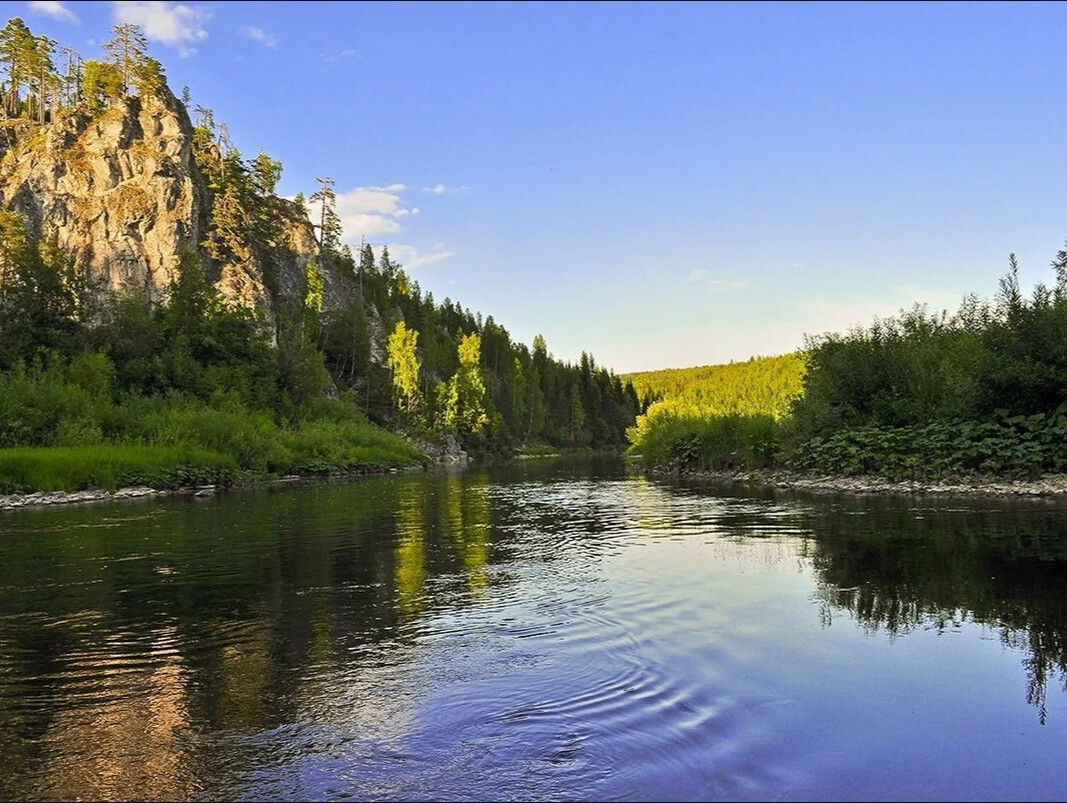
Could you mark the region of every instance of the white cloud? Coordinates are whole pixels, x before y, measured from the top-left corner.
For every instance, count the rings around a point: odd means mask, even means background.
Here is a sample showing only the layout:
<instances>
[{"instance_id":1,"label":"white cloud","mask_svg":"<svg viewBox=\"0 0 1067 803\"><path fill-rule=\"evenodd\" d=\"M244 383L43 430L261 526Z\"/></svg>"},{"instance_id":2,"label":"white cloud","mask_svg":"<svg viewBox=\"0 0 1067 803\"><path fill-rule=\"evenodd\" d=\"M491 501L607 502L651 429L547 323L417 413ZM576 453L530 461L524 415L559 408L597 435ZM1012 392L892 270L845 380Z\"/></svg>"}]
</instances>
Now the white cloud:
<instances>
[{"instance_id":1,"label":"white cloud","mask_svg":"<svg viewBox=\"0 0 1067 803\"><path fill-rule=\"evenodd\" d=\"M35 0L28 3L28 7L32 11L47 15L59 21L80 24L78 16L72 11L56 0Z\"/></svg>"},{"instance_id":2,"label":"white cloud","mask_svg":"<svg viewBox=\"0 0 1067 803\"><path fill-rule=\"evenodd\" d=\"M398 233L401 229L401 221L419 214L419 208L404 206L400 194L409 188L401 183L378 187L357 187L347 192L337 193L336 211L341 221L344 239L354 243L377 235ZM317 203L309 201L307 205L312 222L318 219L319 207Z\"/></svg>"},{"instance_id":3,"label":"white cloud","mask_svg":"<svg viewBox=\"0 0 1067 803\"><path fill-rule=\"evenodd\" d=\"M277 40L276 36L265 31L261 28L254 26L251 26L240 29L242 35L250 39L258 42L269 48L273 48L277 46Z\"/></svg>"},{"instance_id":4,"label":"white cloud","mask_svg":"<svg viewBox=\"0 0 1067 803\"><path fill-rule=\"evenodd\" d=\"M744 288L748 283L743 280L713 280L707 283L709 288L713 293L719 293L730 292Z\"/></svg>"},{"instance_id":5,"label":"white cloud","mask_svg":"<svg viewBox=\"0 0 1067 803\"><path fill-rule=\"evenodd\" d=\"M683 281L685 284L692 284L699 283L705 285L711 293L723 293L738 290L746 286L748 282L744 280L729 280L715 279L707 280L708 270L703 268L695 268L690 271Z\"/></svg>"},{"instance_id":6,"label":"white cloud","mask_svg":"<svg viewBox=\"0 0 1067 803\"><path fill-rule=\"evenodd\" d=\"M409 188L400 182L383 186L357 187L345 192L337 193L336 210L342 224L343 240L356 245L363 239L374 242L375 248L383 239L383 235L393 235L402 231L402 224L421 213L417 207L409 207L404 204L402 196ZM453 253L442 243L437 243L427 252L420 252L416 246L388 241L388 247L392 258L410 271L451 257ZM313 223L319 219L320 207L316 202L307 201L309 216Z\"/></svg>"},{"instance_id":7,"label":"white cloud","mask_svg":"<svg viewBox=\"0 0 1067 803\"><path fill-rule=\"evenodd\" d=\"M459 194L464 194L468 192L469 188L465 186L455 187L450 187L442 183L440 183L432 187L424 187L422 192L437 196Z\"/></svg>"},{"instance_id":8,"label":"white cloud","mask_svg":"<svg viewBox=\"0 0 1067 803\"><path fill-rule=\"evenodd\" d=\"M148 39L176 49L181 57L187 57L197 52L191 45L208 37L205 25L212 16L210 12L200 8L156 0L144 0L133 2L119 1L113 3L113 19L118 24L138 24Z\"/></svg>"},{"instance_id":9,"label":"white cloud","mask_svg":"<svg viewBox=\"0 0 1067 803\"><path fill-rule=\"evenodd\" d=\"M415 247L403 244L388 244L391 258L400 263L407 269L412 270L452 257L453 252L445 250L442 244L435 245L433 250L428 253L419 253Z\"/></svg>"},{"instance_id":10,"label":"white cloud","mask_svg":"<svg viewBox=\"0 0 1067 803\"><path fill-rule=\"evenodd\" d=\"M392 234L400 231L400 225L396 220L383 215L371 214L359 214L342 217L342 225L345 233L344 239L352 241L382 234Z\"/></svg>"}]
</instances>

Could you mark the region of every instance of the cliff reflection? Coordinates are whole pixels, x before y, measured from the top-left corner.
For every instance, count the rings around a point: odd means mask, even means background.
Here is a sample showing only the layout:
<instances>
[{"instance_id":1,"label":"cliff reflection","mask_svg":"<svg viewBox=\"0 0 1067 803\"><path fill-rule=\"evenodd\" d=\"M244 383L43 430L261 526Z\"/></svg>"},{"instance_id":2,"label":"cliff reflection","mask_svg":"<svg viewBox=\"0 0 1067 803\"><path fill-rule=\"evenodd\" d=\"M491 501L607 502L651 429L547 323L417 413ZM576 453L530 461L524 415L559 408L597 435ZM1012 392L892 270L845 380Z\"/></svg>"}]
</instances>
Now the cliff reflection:
<instances>
[{"instance_id":1,"label":"cliff reflection","mask_svg":"<svg viewBox=\"0 0 1067 803\"><path fill-rule=\"evenodd\" d=\"M206 503L164 499L150 506L33 511L9 516L0 552L0 695L0 798L120 798L183 799L207 795L200 778L240 779L265 758L263 745L249 744L242 761L216 752L203 735L215 732L260 733L314 716L316 707L333 706L332 720L345 719L352 731L391 739L403 731L417 690L403 689L405 665L417 656L420 619L449 606L468 604L489 587L490 511L486 475L444 474L282 490L265 489ZM364 664L359 656L373 653L386 643L395 657L385 669Z\"/></svg>"}]
</instances>

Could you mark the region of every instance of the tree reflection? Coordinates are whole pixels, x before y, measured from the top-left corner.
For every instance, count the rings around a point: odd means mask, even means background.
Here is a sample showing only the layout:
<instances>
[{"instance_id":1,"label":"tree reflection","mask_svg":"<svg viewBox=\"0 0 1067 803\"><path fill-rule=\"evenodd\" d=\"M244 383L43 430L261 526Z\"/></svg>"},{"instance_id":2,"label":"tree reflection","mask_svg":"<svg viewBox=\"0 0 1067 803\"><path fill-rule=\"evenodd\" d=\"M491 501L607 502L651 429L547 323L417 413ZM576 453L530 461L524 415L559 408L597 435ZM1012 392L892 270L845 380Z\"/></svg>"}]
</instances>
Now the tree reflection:
<instances>
[{"instance_id":1,"label":"tree reflection","mask_svg":"<svg viewBox=\"0 0 1067 803\"><path fill-rule=\"evenodd\" d=\"M1046 699L1048 683L1056 678L1067 690L1067 601L1061 587L1067 568L1067 517L1062 503L994 501L969 501L952 510L946 502L921 502L903 499L838 499L832 504L807 506L803 518L812 533L808 553L821 585L817 593L824 621L830 623L834 609L844 611L864 628L897 636L918 628L946 631L970 620L998 632L1004 646L1026 651L1027 701L1039 709L1042 724L1047 718Z\"/></svg>"},{"instance_id":2,"label":"tree reflection","mask_svg":"<svg viewBox=\"0 0 1067 803\"><path fill-rule=\"evenodd\" d=\"M427 530L425 516L425 494L423 483L408 483L400 488L397 501L396 524L397 537L395 578L397 603L400 615L408 620L422 614L422 602L423 588L427 579L426 556Z\"/></svg>"}]
</instances>

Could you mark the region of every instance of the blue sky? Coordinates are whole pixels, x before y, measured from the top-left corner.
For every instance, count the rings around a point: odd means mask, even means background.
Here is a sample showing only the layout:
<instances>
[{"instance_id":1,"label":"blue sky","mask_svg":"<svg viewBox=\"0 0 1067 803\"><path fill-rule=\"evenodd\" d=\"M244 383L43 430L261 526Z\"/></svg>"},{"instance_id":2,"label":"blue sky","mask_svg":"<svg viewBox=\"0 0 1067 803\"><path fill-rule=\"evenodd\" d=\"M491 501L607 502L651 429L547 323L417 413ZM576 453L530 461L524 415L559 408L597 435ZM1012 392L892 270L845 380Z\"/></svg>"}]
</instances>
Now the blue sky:
<instances>
[{"instance_id":1,"label":"blue sky","mask_svg":"<svg viewBox=\"0 0 1067 803\"><path fill-rule=\"evenodd\" d=\"M843 329L921 301L952 311L966 292L992 296L1014 250L1025 286L1052 279L1048 264L1067 236L1067 77L1062 36L1067 29L1067 4L987 3L309 3L3 2L4 12L93 58L117 21L141 24L176 93L188 84L194 103L211 107L247 157L262 148L285 164L281 193L313 192L317 175L334 177L348 239L387 244L423 288L494 318L527 345L541 332L555 357L575 361L584 349L616 372L708 364L794 350L807 334Z\"/></svg>"}]
</instances>

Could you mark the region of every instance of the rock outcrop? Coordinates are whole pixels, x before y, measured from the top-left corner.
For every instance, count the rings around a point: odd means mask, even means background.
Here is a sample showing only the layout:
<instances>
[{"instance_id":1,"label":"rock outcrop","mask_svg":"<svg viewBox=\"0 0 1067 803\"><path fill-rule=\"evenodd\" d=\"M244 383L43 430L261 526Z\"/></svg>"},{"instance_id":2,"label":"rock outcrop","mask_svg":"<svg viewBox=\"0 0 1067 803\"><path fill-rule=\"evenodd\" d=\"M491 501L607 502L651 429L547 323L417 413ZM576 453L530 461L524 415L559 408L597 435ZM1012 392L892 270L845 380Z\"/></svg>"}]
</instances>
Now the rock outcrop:
<instances>
[{"instance_id":1,"label":"rock outcrop","mask_svg":"<svg viewBox=\"0 0 1067 803\"><path fill-rule=\"evenodd\" d=\"M198 252L208 277L221 296L262 311L273 322L280 305L303 301L308 265L313 264L324 282L324 311L336 310L349 302L354 291L351 280L320 259L320 251L310 221L291 203L280 201L278 206L286 210L279 220L281 236L240 265L213 263L202 247L209 225L213 194L194 154L194 130L185 106L164 86L155 94L118 100L100 111L83 106L61 113L57 120L42 126L20 120L10 121L0 133L0 206L19 212L33 237L54 242L71 256L76 267L99 292L134 292L152 301L162 300L176 274L182 252Z\"/></svg>"}]
</instances>

